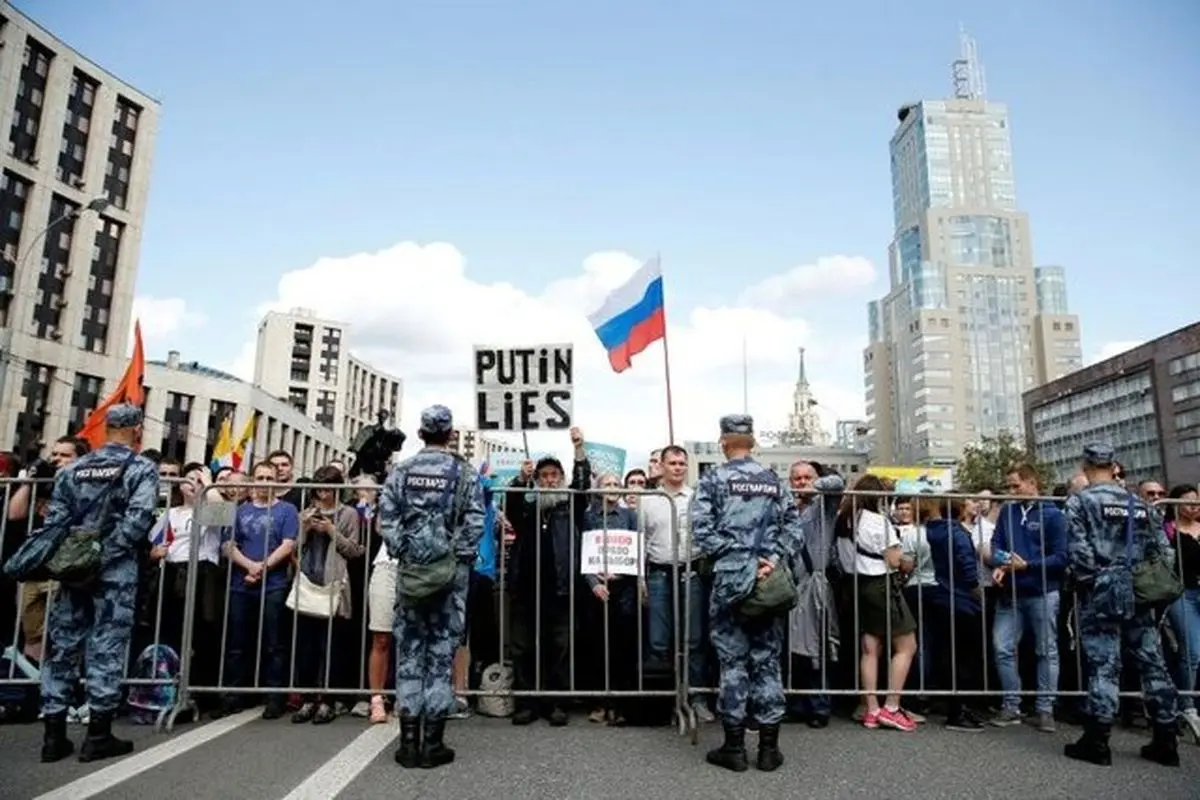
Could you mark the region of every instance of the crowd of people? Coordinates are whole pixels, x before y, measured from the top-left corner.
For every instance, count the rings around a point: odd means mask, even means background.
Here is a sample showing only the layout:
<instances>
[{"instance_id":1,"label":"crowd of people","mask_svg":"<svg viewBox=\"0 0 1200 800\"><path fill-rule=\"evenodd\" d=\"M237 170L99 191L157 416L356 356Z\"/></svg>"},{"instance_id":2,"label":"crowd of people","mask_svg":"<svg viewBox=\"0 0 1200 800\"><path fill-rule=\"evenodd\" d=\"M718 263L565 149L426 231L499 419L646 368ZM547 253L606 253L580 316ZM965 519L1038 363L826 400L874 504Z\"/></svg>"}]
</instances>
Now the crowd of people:
<instances>
[{"instance_id":1,"label":"crowd of people","mask_svg":"<svg viewBox=\"0 0 1200 800\"><path fill-rule=\"evenodd\" d=\"M155 518L136 544L136 603L125 677L177 676L181 653L190 658L189 697L213 719L261 703L263 718L321 725L347 713L378 725L400 716L405 749L405 708L395 695L446 707L437 718L462 719L476 712L509 716L513 724L567 725L577 707L596 725L668 724L676 710L672 687L686 679L688 712L700 725L721 719L736 750L741 727L778 729L755 697L731 726L729 659L722 652L721 602L714 602L711 504L698 509L685 449L672 445L652 453L649 464L621 475L592 473L580 432L572 430L573 463L551 457L528 462L507 486L478 470L478 540L457 540L462 606L439 607L442 621L462 614L461 637L423 639L422 623L397 602L405 567L379 520L401 527L416 518L406 495L365 476L347 482L347 463L332 462L300 478L287 451L274 451L244 471L176 461L146 449L140 455L157 465L161 498ZM1097 490L1123 486L1123 471L1108 448L1090 448L1074 481L1047 492L1033 466L1013 464L1004 483L975 497L898 496L888 481L866 473L853 482L816 462L793 463L785 485L795 499L794 547L786 549L798 597L784 624L779 656L787 719L821 730L839 713L868 728L912 732L936 713L950 730L970 733L1024 723L1049 733L1064 719L1085 725L1073 757L1105 764L1108 725L1134 724L1143 707L1116 699L1121 661L1094 642L1112 633L1088 622L1091 577L1117 556L1083 546L1105 518L1088 518ZM1179 763L1174 744L1179 729L1200 743L1194 693L1200 657L1200 500L1195 486L1165 488L1146 480L1129 495L1148 512L1138 530L1138 559L1169 551L1185 592L1159 615L1124 623L1127 663L1142 668L1153 740L1143 754L1162 763ZM45 663L49 610L71 594L51 582L2 579L0 640L7 647L1 684ZM0 456L9 486L2 552L6 562L47 520L54 474L86 455L87 443L67 437L23 473L12 454ZM584 573L578 560L585 531L637 531L641 566L634 575ZM127 689L126 705L134 715L172 708L177 689L166 681ZM9 688L0 693L0 717L9 722L36 719L37 705ZM72 690L69 702L40 704L51 717L90 722L87 695ZM411 664L443 664L453 691L434 700ZM397 472L445 489L442 472L399 466ZM453 434L447 419L426 444L445 451ZM479 689L513 692L511 704L478 695ZM1059 696L1074 690L1088 693L1082 703Z\"/></svg>"}]
</instances>

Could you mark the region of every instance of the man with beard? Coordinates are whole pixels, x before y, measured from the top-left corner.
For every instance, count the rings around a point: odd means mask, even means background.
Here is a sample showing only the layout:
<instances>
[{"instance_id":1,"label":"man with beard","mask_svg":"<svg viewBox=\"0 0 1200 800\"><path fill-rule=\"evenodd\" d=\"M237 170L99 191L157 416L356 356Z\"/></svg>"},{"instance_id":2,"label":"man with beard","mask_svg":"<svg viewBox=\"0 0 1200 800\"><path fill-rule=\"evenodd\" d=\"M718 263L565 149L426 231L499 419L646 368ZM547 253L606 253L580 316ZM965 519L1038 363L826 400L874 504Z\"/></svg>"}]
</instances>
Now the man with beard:
<instances>
[{"instance_id":1,"label":"man with beard","mask_svg":"<svg viewBox=\"0 0 1200 800\"><path fill-rule=\"evenodd\" d=\"M561 462L553 456L542 457L535 466L532 480L519 476L510 486L532 489L524 494L510 493L506 513L516 533L510 564L512 651L514 666L514 689L521 691L539 690L562 691L570 689L571 594L577 582L575 558L589 498L575 493L591 488L591 469L584 450L584 440L579 428L571 428L570 435L574 451L574 463L570 485L564 489L565 474ZM520 697L512 720L514 725L530 725L540 712L546 713L551 726L562 727L569 721L559 697L540 707L530 697ZM539 662L542 685L537 684Z\"/></svg>"}]
</instances>

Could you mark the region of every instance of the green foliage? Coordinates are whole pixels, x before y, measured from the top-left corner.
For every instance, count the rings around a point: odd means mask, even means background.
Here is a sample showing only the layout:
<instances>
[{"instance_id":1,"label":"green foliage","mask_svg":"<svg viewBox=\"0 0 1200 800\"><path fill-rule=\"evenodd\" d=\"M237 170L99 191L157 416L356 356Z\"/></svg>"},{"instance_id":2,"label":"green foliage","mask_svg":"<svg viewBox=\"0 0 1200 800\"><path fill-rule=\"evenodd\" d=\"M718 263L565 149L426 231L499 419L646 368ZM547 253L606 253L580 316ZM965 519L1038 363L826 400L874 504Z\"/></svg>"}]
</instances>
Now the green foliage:
<instances>
[{"instance_id":1,"label":"green foliage","mask_svg":"<svg viewBox=\"0 0 1200 800\"><path fill-rule=\"evenodd\" d=\"M954 475L956 486L967 492L973 493L987 489L997 492L1004 492L1006 474L1016 464L1029 463L1037 470L1041 478L1043 492L1049 493L1054 483L1054 473L1050 466L1033 458L1019 439L1005 430L995 437L986 437L978 444L968 445L955 468Z\"/></svg>"}]
</instances>

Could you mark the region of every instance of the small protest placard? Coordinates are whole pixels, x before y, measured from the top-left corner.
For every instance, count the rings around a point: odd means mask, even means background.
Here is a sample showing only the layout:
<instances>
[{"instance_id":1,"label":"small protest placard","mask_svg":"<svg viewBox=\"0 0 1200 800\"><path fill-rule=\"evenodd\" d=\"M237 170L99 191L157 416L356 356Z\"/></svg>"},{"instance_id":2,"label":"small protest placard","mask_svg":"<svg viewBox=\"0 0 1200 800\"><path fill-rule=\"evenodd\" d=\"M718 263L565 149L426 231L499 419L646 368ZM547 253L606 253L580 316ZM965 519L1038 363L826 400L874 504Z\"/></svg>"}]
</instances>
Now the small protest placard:
<instances>
[{"instance_id":1,"label":"small protest placard","mask_svg":"<svg viewBox=\"0 0 1200 800\"><path fill-rule=\"evenodd\" d=\"M581 573L587 575L641 575L640 537L639 532L621 529L608 529L583 532L581 546Z\"/></svg>"}]
</instances>

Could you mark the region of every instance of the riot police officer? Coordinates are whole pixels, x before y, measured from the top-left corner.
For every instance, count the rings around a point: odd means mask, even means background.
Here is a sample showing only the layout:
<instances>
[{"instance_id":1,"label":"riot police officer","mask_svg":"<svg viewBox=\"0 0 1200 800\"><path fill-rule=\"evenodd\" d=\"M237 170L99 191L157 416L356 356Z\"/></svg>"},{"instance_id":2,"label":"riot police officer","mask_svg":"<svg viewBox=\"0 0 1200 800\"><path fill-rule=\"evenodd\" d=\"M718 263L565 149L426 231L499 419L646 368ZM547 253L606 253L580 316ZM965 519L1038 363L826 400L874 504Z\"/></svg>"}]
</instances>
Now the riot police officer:
<instances>
[{"instance_id":1,"label":"riot police officer","mask_svg":"<svg viewBox=\"0 0 1200 800\"><path fill-rule=\"evenodd\" d=\"M464 630L470 573L484 529L484 510L480 480L468 462L446 448L453 432L452 414L445 406L435 405L421 412L419 436L426 445L419 453L396 466L383 485L379 511L382 536L390 556L397 559L397 599L393 634L397 644L396 675L397 708L401 730L400 743L394 758L404 768L434 768L454 761L455 752L444 744L444 724L454 705L452 678L454 654Z\"/></svg>"},{"instance_id":2,"label":"riot police officer","mask_svg":"<svg viewBox=\"0 0 1200 800\"><path fill-rule=\"evenodd\" d=\"M1130 571L1140 562L1165 556L1170 549L1158 514L1115 480L1116 463L1112 446L1094 443L1083 450L1083 470L1088 485L1067 499L1069 559L1077 583L1079 632L1087 663L1088 691L1084 732L1079 740L1064 747L1068 758L1106 766L1112 764L1108 737L1118 708L1122 650L1130 650L1139 666L1145 702L1154 722L1153 741L1140 749L1143 758L1168 766L1178 766L1176 702L1178 694L1166 671L1153 609L1133 606L1132 583L1113 579L1118 570Z\"/></svg>"},{"instance_id":3,"label":"riot police officer","mask_svg":"<svg viewBox=\"0 0 1200 800\"><path fill-rule=\"evenodd\" d=\"M60 584L49 614L47 632L50 648L42 670L42 707L45 729L41 760L52 763L70 755L75 749L66 735L68 701L79 678L79 662L86 662L86 691L90 718L79 760L85 762L125 755L133 751L133 743L112 736L112 722L121 700L121 684L134 621L138 576L137 546L144 542L156 519L159 485L158 470L151 461L138 455L142 432L142 412L133 405L117 404L106 413L107 441L103 446L82 456L58 472L41 537L62 535L69 529L98 530L103 545L100 569L90 585Z\"/></svg>"},{"instance_id":4,"label":"riot police officer","mask_svg":"<svg viewBox=\"0 0 1200 800\"><path fill-rule=\"evenodd\" d=\"M748 770L745 736L748 699L759 727L759 746L756 766L767 772L782 766L783 758L778 746L779 726L786 710L780 659L784 638L784 614L750 619L739 614L739 607L753 591L757 582L790 561L802 538L799 515L789 491L772 470L756 462L750 454L754 446L753 421L747 414L727 415L720 420L720 444L727 461L709 471L699 480L690 511L690 528L694 543L712 563L713 583L710 605L711 636L721 669L717 709L724 728L724 745L707 753L707 762L739 773Z\"/></svg>"}]
</instances>

